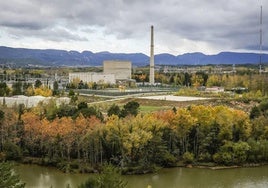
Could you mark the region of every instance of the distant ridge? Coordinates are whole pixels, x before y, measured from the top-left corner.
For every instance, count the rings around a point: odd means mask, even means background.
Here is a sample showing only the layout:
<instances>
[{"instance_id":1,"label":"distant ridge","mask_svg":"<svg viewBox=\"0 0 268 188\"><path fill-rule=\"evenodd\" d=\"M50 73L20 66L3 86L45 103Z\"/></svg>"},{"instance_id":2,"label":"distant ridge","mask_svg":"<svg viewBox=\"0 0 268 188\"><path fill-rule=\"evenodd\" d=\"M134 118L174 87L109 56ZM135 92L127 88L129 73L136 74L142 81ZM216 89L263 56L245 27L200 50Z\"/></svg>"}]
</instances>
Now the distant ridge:
<instances>
[{"instance_id":1,"label":"distant ridge","mask_svg":"<svg viewBox=\"0 0 268 188\"><path fill-rule=\"evenodd\" d=\"M94 53L90 51L84 51L82 52L61 50L49 49L42 50L40 49L13 48L2 46L0 46L0 64L15 64L19 66L35 65L46 66L101 66L104 60L126 60L131 61L133 65L138 66L144 66L149 65L149 57L142 53L118 53L102 52ZM260 57L258 53L248 53L226 52L222 52L218 54L212 55L206 55L197 51L196 53L186 53L181 55L175 56L171 54L166 53L155 55L155 65L195 65L218 64L259 64L259 57ZM268 63L268 54L262 54L262 62Z\"/></svg>"}]
</instances>

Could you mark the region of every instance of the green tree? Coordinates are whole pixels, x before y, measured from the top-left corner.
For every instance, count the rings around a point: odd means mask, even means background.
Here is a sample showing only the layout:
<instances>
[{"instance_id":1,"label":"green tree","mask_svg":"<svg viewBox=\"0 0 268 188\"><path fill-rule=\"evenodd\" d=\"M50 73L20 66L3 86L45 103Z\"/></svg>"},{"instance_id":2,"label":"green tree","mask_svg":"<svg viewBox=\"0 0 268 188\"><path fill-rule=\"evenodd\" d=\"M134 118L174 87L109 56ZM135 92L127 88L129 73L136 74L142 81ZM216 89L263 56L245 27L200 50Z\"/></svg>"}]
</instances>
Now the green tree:
<instances>
[{"instance_id":1,"label":"green tree","mask_svg":"<svg viewBox=\"0 0 268 188\"><path fill-rule=\"evenodd\" d=\"M184 85L188 87L192 85L191 76L193 75L190 75L190 74L186 72L184 75L184 80L183 85Z\"/></svg>"},{"instance_id":2,"label":"green tree","mask_svg":"<svg viewBox=\"0 0 268 188\"><path fill-rule=\"evenodd\" d=\"M3 145L3 151L5 154L7 160L18 160L22 157L22 153L20 147L15 144L11 142L5 142Z\"/></svg>"},{"instance_id":3,"label":"green tree","mask_svg":"<svg viewBox=\"0 0 268 188\"><path fill-rule=\"evenodd\" d=\"M4 127L3 123L5 115L4 111L0 110L0 129L1 127L0 132L1 130L0 135L1 136L0 140L1 138L0 143L0 151L4 150L3 149L4 139Z\"/></svg>"},{"instance_id":4,"label":"green tree","mask_svg":"<svg viewBox=\"0 0 268 188\"><path fill-rule=\"evenodd\" d=\"M105 165L103 171L100 175L97 180L98 183L100 188L125 188L127 184L127 182L126 182L122 179L120 171L115 167L109 164L107 165Z\"/></svg>"},{"instance_id":5,"label":"green tree","mask_svg":"<svg viewBox=\"0 0 268 188\"><path fill-rule=\"evenodd\" d=\"M118 168L115 167L110 164L107 164L103 166L103 171L98 175L94 177L90 177L86 182L78 186L78 188L119 188L124 188L127 186L127 182L122 179L121 174Z\"/></svg>"},{"instance_id":6,"label":"green tree","mask_svg":"<svg viewBox=\"0 0 268 188\"><path fill-rule=\"evenodd\" d=\"M248 143L247 142L243 142L242 141L235 143L233 147L234 161L237 164L243 164L247 159L249 150L251 149Z\"/></svg>"},{"instance_id":7,"label":"green tree","mask_svg":"<svg viewBox=\"0 0 268 188\"><path fill-rule=\"evenodd\" d=\"M28 91L33 89L33 87L31 83L28 83L24 82L23 85L23 91L24 95L29 95L29 92Z\"/></svg>"},{"instance_id":8,"label":"green tree","mask_svg":"<svg viewBox=\"0 0 268 188\"><path fill-rule=\"evenodd\" d=\"M59 93L59 86L57 81L54 81L53 84L53 95L58 95Z\"/></svg>"},{"instance_id":9,"label":"green tree","mask_svg":"<svg viewBox=\"0 0 268 188\"><path fill-rule=\"evenodd\" d=\"M98 186L97 178L92 176L90 176L86 181L78 186L78 188L96 188L101 186Z\"/></svg>"},{"instance_id":10,"label":"green tree","mask_svg":"<svg viewBox=\"0 0 268 188\"><path fill-rule=\"evenodd\" d=\"M261 113L260 109L256 106L255 106L251 109L250 114L250 119L253 119L258 117L262 114Z\"/></svg>"},{"instance_id":11,"label":"green tree","mask_svg":"<svg viewBox=\"0 0 268 188\"><path fill-rule=\"evenodd\" d=\"M194 162L194 154L189 152L185 152L182 157L185 164L190 164Z\"/></svg>"},{"instance_id":12,"label":"green tree","mask_svg":"<svg viewBox=\"0 0 268 188\"><path fill-rule=\"evenodd\" d=\"M36 88L40 88L42 85L42 83L38 78L35 82L34 87Z\"/></svg>"},{"instance_id":13,"label":"green tree","mask_svg":"<svg viewBox=\"0 0 268 188\"><path fill-rule=\"evenodd\" d=\"M61 118L65 116L66 117L70 116L70 117L74 115L77 111L76 107L71 105L65 104L64 103L60 105L57 110L57 115L60 119Z\"/></svg>"},{"instance_id":14,"label":"green tree","mask_svg":"<svg viewBox=\"0 0 268 188\"><path fill-rule=\"evenodd\" d=\"M5 82L1 82L0 85L0 96L8 96L10 92L10 90L6 83Z\"/></svg>"},{"instance_id":15,"label":"green tree","mask_svg":"<svg viewBox=\"0 0 268 188\"><path fill-rule=\"evenodd\" d=\"M96 108L92 106L88 107L84 107L83 105L80 106L81 110L80 108L73 117L75 118L79 116L80 113L83 114L84 117L87 117L96 116L98 119L103 120L103 118L104 118L102 113L101 112L101 111ZM86 102L85 104L87 105Z\"/></svg>"},{"instance_id":16,"label":"green tree","mask_svg":"<svg viewBox=\"0 0 268 188\"><path fill-rule=\"evenodd\" d=\"M118 105L114 104L109 108L107 114L108 112L108 116L116 115L119 116L120 114L120 109Z\"/></svg>"},{"instance_id":17,"label":"green tree","mask_svg":"<svg viewBox=\"0 0 268 188\"><path fill-rule=\"evenodd\" d=\"M74 90L71 89L69 92L68 96L71 98L71 103L75 103L78 99L78 94L75 94Z\"/></svg>"},{"instance_id":18,"label":"green tree","mask_svg":"<svg viewBox=\"0 0 268 188\"><path fill-rule=\"evenodd\" d=\"M12 89L12 94L15 95L22 95L23 94L22 89L22 83L20 82L15 82L14 84L13 82Z\"/></svg>"},{"instance_id":19,"label":"green tree","mask_svg":"<svg viewBox=\"0 0 268 188\"><path fill-rule=\"evenodd\" d=\"M88 108L88 106L86 102L80 102L77 106L78 110L80 110L84 108Z\"/></svg>"},{"instance_id":20,"label":"green tree","mask_svg":"<svg viewBox=\"0 0 268 188\"><path fill-rule=\"evenodd\" d=\"M140 106L138 102L134 101L131 101L129 102L123 106L123 108L121 112L120 117L125 117L129 115L137 116L136 115L138 114L138 110L139 106Z\"/></svg>"},{"instance_id":21,"label":"green tree","mask_svg":"<svg viewBox=\"0 0 268 188\"><path fill-rule=\"evenodd\" d=\"M48 120L52 120L56 118L57 112L57 110L56 101L52 99L50 100L49 101L47 104L45 104L44 108L45 106L45 113L46 117Z\"/></svg>"},{"instance_id":22,"label":"green tree","mask_svg":"<svg viewBox=\"0 0 268 188\"><path fill-rule=\"evenodd\" d=\"M258 107L263 115L266 117L268 117L268 100L264 100L266 101L262 101Z\"/></svg>"},{"instance_id":23,"label":"green tree","mask_svg":"<svg viewBox=\"0 0 268 188\"><path fill-rule=\"evenodd\" d=\"M2 162L0 164L0 187L3 188L23 188L25 187L25 183L20 182L19 176L15 174L10 163Z\"/></svg>"}]
</instances>

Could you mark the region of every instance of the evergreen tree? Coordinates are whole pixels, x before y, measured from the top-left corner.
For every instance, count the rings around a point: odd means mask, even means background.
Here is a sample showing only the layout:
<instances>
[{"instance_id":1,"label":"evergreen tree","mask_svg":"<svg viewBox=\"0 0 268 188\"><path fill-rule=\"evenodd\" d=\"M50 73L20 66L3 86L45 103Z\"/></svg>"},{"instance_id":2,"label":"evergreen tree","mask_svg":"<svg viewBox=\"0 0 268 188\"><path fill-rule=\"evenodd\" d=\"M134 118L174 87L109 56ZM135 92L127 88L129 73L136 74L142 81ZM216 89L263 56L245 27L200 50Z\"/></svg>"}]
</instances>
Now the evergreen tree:
<instances>
[{"instance_id":1,"label":"evergreen tree","mask_svg":"<svg viewBox=\"0 0 268 188\"><path fill-rule=\"evenodd\" d=\"M57 81L54 81L53 84L53 95L58 95L59 93L59 86Z\"/></svg>"},{"instance_id":2,"label":"evergreen tree","mask_svg":"<svg viewBox=\"0 0 268 188\"><path fill-rule=\"evenodd\" d=\"M0 96L8 96L10 92L10 90L6 83L5 82L1 82L0 85Z\"/></svg>"},{"instance_id":3,"label":"evergreen tree","mask_svg":"<svg viewBox=\"0 0 268 188\"><path fill-rule=\"evenodd\" d=\"M14 84L13 82L12 89L12 94L15 95L22 95L23 94L22 89L22 83L20 82L15 82Z\"/></svg>"},{"instance_id":4,"label":"evergreen tree","mask_svg":"<svg viewBox=\"0 0 268 188\"><path fill-rule=\"evenodd\" d=\"M123 180L122 179L120 171L115 167L109 164L105 164L107 165L104 165L102 173L97 176L91 177L83 184L82 184L77 188L124 188L127 186L127 182L126 182Z\"/></svg>"},{"instance_id":5,"label":"evergreen tree","mask_svg":"<svg viewBox=\"0 0 268 188\"><path fill-rule=\"evenodd\" d=\"M120 117L125 117L129 115L137 116L136 115L138 114L138 110L139 106L140 106L138 102L135 101L131 101L126 104L124 106L121 112Z\"/></svg>"},{"instance_id":6,"label":"evergreen tree","mask_svg":"<svg viewBox=\"0 0 268 188\"><path fill-rule=\"evenodd\" d=\"M120 114L120 109L118 105L114 104L108 109L108 116L116 115L119 116Z\"/></svg>"},{"instance_id":7,"label":"evergreen tree","mask_svg":"<svg viewBox=\"0 0 268 188\"><path fill-rule=\"evenodd\" d=\"M19 176L15 174L14 173L13 169L11 164L5 162L1 162L0 165L0 187L3 188L23 188L25 187L25 183L20 182Z\"/></svg>"},{"instance_id":8,"label":"evergreen tree","mask_svg":"<svg viewBox=\"0 0 268 188\"><path fill-rule=\"evenodd\" d=\"M40 88L42 85L42 83L38 78L35 82L34 87L36 88Z\"/></svg>"}]
</instances>

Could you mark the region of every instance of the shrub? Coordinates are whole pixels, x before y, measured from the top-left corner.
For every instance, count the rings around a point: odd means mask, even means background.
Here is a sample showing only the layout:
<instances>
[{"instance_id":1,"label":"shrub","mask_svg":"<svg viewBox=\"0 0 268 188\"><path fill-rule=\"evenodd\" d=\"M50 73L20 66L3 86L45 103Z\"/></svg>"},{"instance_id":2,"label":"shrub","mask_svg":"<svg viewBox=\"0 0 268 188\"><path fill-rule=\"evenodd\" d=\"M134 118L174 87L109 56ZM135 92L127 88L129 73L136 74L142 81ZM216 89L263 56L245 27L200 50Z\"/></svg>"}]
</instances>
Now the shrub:
<instances>
[{"instance_id":1,"label":"shrub","mask_svg":"<svg viewBox=\"0 0 268 188\"><path fill-rule=\"evenodd\" d=\"M102 173L97 176L93 176L89 178L86 182L78 186L78 188L91 188L95 187L108 188L125 188L127 184L127 182L123 181L121 177L121 174L117 168L109 164L105 164L107 165L104 165Z\"/></svg>"},{"instance_id":2,"label":"shrub","mask_svg":"<svg viewBox=\"0 0 268 188\"><path fill-rule=\"evenodd\" d=\"M210 162L212 157L211 158L211 154L207 152L205 153L201 153L198 158L198 161L203 162Z\"/></svg>"},{"instance_id":3,"label":"shrub","mask_svg":"<svg viewBox=\"0 0 268 188\"><path fill-rule=\"evenodd\" d=\"M194 159L194 154L190 152L185 152L182 157L183 159L183 161L185 164L189 164L193 163Z\"/></svg>"},{"instance_id":4,"label":"shrub","mask_svg":"<svg viewBox=\"0 0 268 188\"><path fill-rule=\"evenodd\" d=\"M15 144L11 142L6 142L3 146L3 150L5 154L6 159L9 160L17 160L21 159L22 155L22 153L20 147Z\"/></svg>"},{"instance_id":5,"label":"shrub","mask_svg":"<svg viewBox=\"0 0 268 188\"><path fill-rule=\"evenodd\" d=\"M232 154L228 152L220 152L215 154L214 153L213 158L214 162L218 164L227 165L231 165L233 161L232 158Z\"/></svg>"}]
</instances>

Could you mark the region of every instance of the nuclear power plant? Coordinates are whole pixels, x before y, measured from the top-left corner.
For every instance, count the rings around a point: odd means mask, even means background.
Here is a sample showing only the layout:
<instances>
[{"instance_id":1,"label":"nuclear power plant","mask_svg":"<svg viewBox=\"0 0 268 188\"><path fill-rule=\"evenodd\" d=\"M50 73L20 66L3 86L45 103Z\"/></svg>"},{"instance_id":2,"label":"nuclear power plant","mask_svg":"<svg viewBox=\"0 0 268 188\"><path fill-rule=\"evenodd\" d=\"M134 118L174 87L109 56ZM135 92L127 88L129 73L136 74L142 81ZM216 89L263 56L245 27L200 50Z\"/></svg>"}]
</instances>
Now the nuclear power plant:
<instances>
[{"instance_id":1,"label":"nuclear power plant","mask_svg":"<svg viewBox=\"0 0 268 188\"><path fill-rule=\"evenodd\" d=\"M103 62L103 71L102 73L90 72L79 72L69 73L69 82L71 82L75 79L79 79L85 83L94 82L98 83L99 82L113 84L115 84L121 81L133 81L131 78L132 63L130 61L112 60L106 60L104 61ZM149 70L150 68L149 75L149 82L150 86L155 85L155 73L154 52L154 27L152 24L151 28L151 32L150 49L150 63Z\"/></svg>"}]
</instances>

